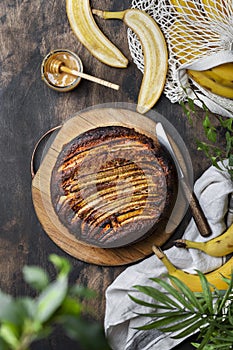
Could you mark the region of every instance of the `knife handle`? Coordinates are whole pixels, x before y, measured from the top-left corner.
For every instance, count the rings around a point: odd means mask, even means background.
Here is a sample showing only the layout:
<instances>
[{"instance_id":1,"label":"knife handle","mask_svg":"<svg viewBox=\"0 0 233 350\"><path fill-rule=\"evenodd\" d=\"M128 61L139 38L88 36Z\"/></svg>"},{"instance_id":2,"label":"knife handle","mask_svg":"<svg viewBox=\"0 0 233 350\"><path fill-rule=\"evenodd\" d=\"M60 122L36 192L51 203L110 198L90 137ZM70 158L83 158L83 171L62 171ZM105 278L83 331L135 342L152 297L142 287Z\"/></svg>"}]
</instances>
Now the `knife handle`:
<instances>
[{"instance_id":1,"label":"knife handle","mask_svg":"<svg viewBox=\"0 0 233 350\"><path fill-rule=\"evenodd\" d=\"M197 198L195 194L191 189L184 179L182 179L182 185L183 191L186 197L189 202L190 208L197 227L200 233L203 237L207 237L211 235L212 233L211 229L206 218Z\"/></svg>"}]
</instances>

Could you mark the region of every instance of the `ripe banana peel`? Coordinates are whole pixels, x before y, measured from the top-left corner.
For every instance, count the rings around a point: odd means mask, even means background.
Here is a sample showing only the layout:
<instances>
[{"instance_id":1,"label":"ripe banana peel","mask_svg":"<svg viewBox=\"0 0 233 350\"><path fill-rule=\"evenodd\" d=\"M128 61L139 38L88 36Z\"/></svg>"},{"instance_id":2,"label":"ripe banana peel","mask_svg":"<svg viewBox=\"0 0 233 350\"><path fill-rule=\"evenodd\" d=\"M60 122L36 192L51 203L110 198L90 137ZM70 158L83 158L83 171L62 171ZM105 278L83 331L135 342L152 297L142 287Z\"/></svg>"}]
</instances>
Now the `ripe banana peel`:
<instances>
[{"instance_id":1,"label":"ripe banana peel","mask_svg":"<svg viewBox=\"0 0 233 350\"><path fill-rule=\"evenodd\" d=\"M227 78L228 79L226 79L218 74L216 74L214 69L209 69L205 71L204 71L206 76L213 80L214 81L222 85L223 86L228 87L232 89L233 89L233 79L232 81Z\"/></svg>"},{"instance_id":2,"label":"ripe banana peel","mask_svg":"<svg viewBox=\"0 0 233 350\"><path fill-rule=\"evenodd\" d=\"M217 237L208 241L204 242L197 242L184 239L179 239L175 241L175 245L179 248L184 248L189 249L191 248L200 250L211 256L218 257L226 256L227 255L233 252L233 223L224 233Z\"/></svg>"},{"instance_id":3,"label":"ripe banana peel","mask_svg":"<svg viewBox=\"0 0 233 350\"><path fill-rule=\"evenodd\" d=\"M224 21L226 18L227 13L225 9L225 5L224 0L201 0L201 4L205 12L205 15L211 20L215 20Z\"/></svg>"},{"instance_id":4,"label":"ripe banana peel","mask_svg":"<svg viewBox=\"0 0 233 350\"><path fill-rule=\"evenodd\" d=\"M198 275L188 273L176 268L168 258L165 253L158 248L154 246L152 248L155 254L165 266L167 269L169 274L176 277L184 283L194 292L202 292L202 286ZM228 288L228 284L222 279L222 276L230 278L232 272L233 264L233 257L228 260L225 264L213 271L205 274L205 276L210 284L220 290L225 290Z\"/></svg>"},{"instance_id":5,"label":"ripe banana peel","mask_svg":"<svg viewBox=\"0 0 233 350\"><path fill-rule=\"evenodd\" d=\"M169 32L171 32L170 39L171 46L175 53L181 64L189 63L205 55L206 49L205 47L202 47L194 36L195 32L191 25L186 25L185 22L178 19L176 19L173 25L169 28ZM205 88L215 94L222 96L226 98L233 98L233 62L230 62L202 71L187 70L187 74L202 87ZM186 44L190 41L192 41L192 47Z\"/></svg>"},{"instance_id":6,"label":"ripe banana peel","mask_svg":"<svg viewBox=\"0 0 233 350\"><path fill-rule=\"evenodd\" d=\"M169 38L172 49L175 53L181 64L187 63L193 61L207 53L206 52L207 50L198 40L199 33L197 36L197 31L191 24L187 25L186 22L178 18L176 18L174 22L168 29ZM191 41L191 46L189 45Z\"/></svg>"},{"instance_id":7,"label":"ripe banana peel","mask_svg":"<svg viewBox=\"0 0 233 350\"><path fill-rule=\"evenodd\" d=\"M212 72L221 78L232 83L233 83L233 62L228 62L230 63L225 63L214 67L209 70Z\"/></svg>"},{"instance_id":8,"label":"ripe banana peel","mask_svg":"<svg viewBox=\"0 0 233 350\"><path fill-rule=\"evenodd\" d=\"M127 67L128 60L122 53L103 33L97 25L92 14L90 6L89 0L66 0L66 10L69 22L74 33L82 44L89 50L92 55L102 62L110 66L119 68L123 68Z\"/></svg>"},{"instance_id":9,"label":"ripe banana peel","mask_svg":"<svg viewBox=\"0 0 233 350\"><path fill-rule=\"evenodd\" d=\"M136 33L141 43L144 56L144 72L139 94L137 107L137 111L142 114L146 113L150 109L155 105L162 93L165 84L168 67L168 55L166 41L159 27L152 17L145 12L137 9L129 9L119 12L110 12L98 10L92 10L93 13L105 19L119 19L121 20Z\"/></svg>"},{"instance_id":10,"label":"ripe banana peel","mask_svg":"<svg viewBox=\"0 0 233 350\"><path fill-rule=\"evenodd\" d=\"M185 19L189 20L196 21L199 14L200 13L197 8L196 5L193 0L170 0L170 4L171 3L178 14L182 14L182 18ZM187 17L184 16L187 15Z\"/></svg>"},{"instance_id":11,"label":"ripe banana peel","mask_svg":"<svg viewBox=\"0 0 233 350\"><path fill-rule=\"evenodd\" d=\"M204 71L187 70L188 75L197 83L212 93L226 98L233 99L233 87L231 87L231 82L229 87L229 85L223 85L223 82L219 83L216 79L211 73L211 71L208 72Z\"/></svg>"}]
</instances>

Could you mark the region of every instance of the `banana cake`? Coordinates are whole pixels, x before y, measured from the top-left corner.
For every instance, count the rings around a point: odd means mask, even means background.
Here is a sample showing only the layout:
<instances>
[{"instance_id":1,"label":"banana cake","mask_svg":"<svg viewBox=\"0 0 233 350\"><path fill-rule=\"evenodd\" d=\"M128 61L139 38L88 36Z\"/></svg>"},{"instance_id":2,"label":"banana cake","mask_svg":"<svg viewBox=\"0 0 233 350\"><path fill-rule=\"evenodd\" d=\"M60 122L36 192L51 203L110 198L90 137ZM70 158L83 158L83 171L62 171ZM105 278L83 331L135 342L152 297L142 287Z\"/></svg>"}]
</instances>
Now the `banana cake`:
<instances>
[{"instance_id":1,"label":"banana cake","mask_svg":"<svg viewBox=\"0 0 233 350\"><path fill-rule=\"evenodd\" d=\"M106 126L89 130L79 135L64 146L58 157L52 172L50 188L53 207L61 223L79 240L91 245L104 248L112 248L126 245L141 239L155 230L161 220L168 220L176 198L177 186L177 177L174 163L165 148L158 142L134 129L121 126Z\"/></svg>"}]
</instances>

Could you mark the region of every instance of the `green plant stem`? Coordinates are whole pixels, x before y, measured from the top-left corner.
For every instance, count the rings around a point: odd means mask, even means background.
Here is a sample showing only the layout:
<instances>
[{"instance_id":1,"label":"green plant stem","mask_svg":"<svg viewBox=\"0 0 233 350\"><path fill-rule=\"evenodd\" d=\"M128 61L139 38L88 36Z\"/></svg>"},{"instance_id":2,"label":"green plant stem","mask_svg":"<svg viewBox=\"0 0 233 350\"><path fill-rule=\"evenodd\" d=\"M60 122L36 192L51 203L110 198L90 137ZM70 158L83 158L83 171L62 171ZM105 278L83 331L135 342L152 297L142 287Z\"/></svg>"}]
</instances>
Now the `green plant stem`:
<instances>
[{"instance_id":1,"label":"green plant stem","mask_svg":"<svg viewBox=\"0 0 233 350\"><path fill-rule=\"evenodd\" d=\"M27 333L25 334L23 334L21 340L21 344L14 350L29 350L29 347L32 342L34 337L33 334Z\"/></svg>"},{"instance_id":2,"label":"green plant stem","mask_svg":"<svg viewBox=\"0 0 233 350\"><path fill-rule=\"evenodd\" d=\"M228 172L232 181L233 181L233 122L232 118L223 118L215 114L212 114L218 122L218 124L221 128L221 131L224 132L224 140L225 142L224 149L220 149L216 144L218 137L218 128L211 123L210 116L211 112L203 102L196 96L193 100L187 96L187 105L183 102L180 103L182 107L184 112L187 117L190 124L193 128L193 117L197 116L195 105L194 101L198 101L202 104L202 108L204 112L204 118L202 122L203 129L208 142L204 142L196 138L197 149L203 152L207 158L211 161L212 165L220 170L224 170ZM223 162L224 158L228 160L228 165L225 166ZM222 167L219 166L218 162L221 162Z\"/></svg>"}]
</instances>

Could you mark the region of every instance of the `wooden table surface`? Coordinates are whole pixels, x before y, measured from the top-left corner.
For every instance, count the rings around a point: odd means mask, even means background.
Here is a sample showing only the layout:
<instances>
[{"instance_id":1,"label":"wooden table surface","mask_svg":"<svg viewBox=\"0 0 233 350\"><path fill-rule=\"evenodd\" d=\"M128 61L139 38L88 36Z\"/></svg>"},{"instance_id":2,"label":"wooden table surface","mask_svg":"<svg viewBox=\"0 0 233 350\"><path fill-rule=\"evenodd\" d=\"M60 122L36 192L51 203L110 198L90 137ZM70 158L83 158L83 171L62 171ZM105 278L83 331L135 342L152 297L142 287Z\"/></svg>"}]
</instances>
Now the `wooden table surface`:
<instances>
[{"instance_id":1,"label":"wooden table surface","mask_svg":"<svg viewBox=\"0 0 233 350\"><path fill-rule=\"evenodd\" d=\"M31 195L31 183L30 162L33 149L40 136L51 128L62 123L75 113L88 107L102 103L117 102L136 103L142 77L141 73L132 61L128 47L126 27L121 21L98 21L99 25L129 59L130 63L127 69L119 69L111 68L97 61L78 41L72 32L66 16L65 1L47 1L43 0L23 1L1 0L0 6L1 18L1 76L0 156L0 186L1 190L0 205L0 286L3 291L16 295L29 295L33 293L24 282L22 276L22 269L25 264L32 265L36 264L46 269L53 275L53 270L48 261L48 256L53 252L69 259L73 266L70 282L83 284L98 291L100 297L93 302L93 308L100 321L103 322L105 307L105 290L111 283L126 267L102 267L80 261L68 255L55 245L43 230L34 210ZM66 48L79 54L83 62L85 72L119 84L121 89L117 91L86 81L82 80L78 88L71 92L61 93L49 89L41 79L40 67L44 56L50 51L59 48ZM193 129L184 115L181 107L177 104L172 104L163 94L154 109L165 116L176 128L185 142L192 158L195 180L210 164L196 148L194 136L202 137L201 119L195 120ZM55 333L51 338L39 343L37 349L78 349L68 339ZM92 7L119 10L130 7L131 0L115 1L91 0ZM191 349L187 342L178 349Z\"/></svg>"}]
</instances>

